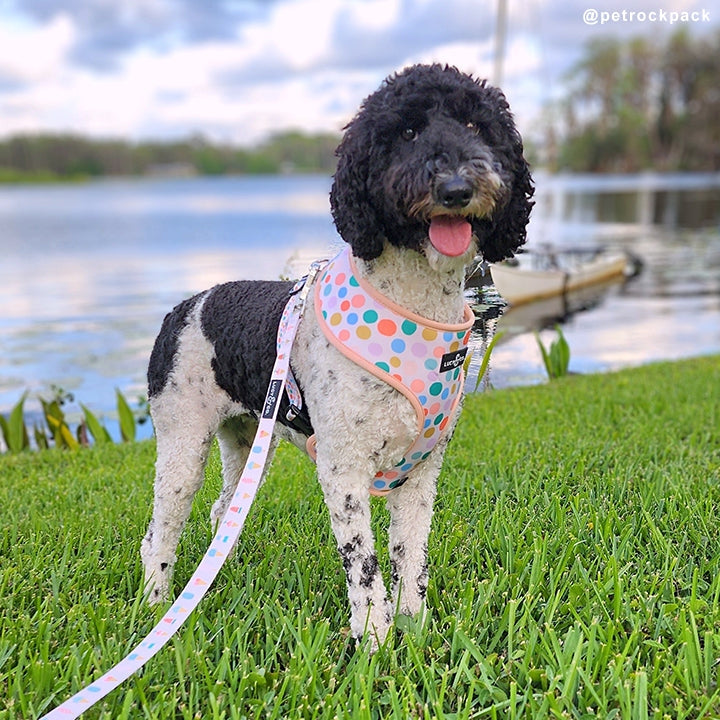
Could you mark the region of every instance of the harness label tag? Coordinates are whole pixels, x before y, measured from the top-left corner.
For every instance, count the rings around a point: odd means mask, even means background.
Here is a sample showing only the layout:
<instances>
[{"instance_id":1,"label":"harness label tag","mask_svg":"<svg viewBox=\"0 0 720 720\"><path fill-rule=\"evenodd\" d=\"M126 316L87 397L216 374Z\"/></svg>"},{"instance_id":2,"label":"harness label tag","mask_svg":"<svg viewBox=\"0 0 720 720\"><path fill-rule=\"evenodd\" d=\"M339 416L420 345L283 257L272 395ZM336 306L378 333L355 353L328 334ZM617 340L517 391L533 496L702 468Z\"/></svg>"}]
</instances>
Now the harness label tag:
<instances>
[{"instance_id":1,"label":"harness label tag","mask_svg":"<svg viewBox=\"0 0 720 720\"><path fill-rule=\"evenodd\" d=\"M441 373L461 367L467 354L468 348L464 347L459 350L442 355L440 365L439 372Z\"/></svg>"},{"instance_id":2,"label":"harness label tag","mask_svg":"<svg viewBox=\"0 0 720 720\"><path fill-rule=\"evenodd\" d=\"M273 418L276 406L280 398L280 390L282 386L282 380L278 379L272 379L267 392L261 418L265 419L269 419Z\"/></svg>"}]
</instances>

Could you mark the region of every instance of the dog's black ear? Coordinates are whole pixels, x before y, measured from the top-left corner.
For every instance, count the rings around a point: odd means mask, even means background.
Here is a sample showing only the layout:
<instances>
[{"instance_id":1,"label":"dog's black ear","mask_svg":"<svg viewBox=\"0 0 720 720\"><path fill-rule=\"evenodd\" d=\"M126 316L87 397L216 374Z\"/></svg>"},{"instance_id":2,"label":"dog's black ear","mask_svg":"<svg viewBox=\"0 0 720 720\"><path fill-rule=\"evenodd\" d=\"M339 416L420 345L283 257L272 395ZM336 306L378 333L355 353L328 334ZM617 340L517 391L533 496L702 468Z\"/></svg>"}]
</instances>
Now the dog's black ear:
<instances>
[{"instance_id":1,"label":"dog's black ear","mask_svg":"<svg viewBox=\"0 0 720 720\"><path fill-rule=\"evenodd\" d=\"M496 262L512 256L515 252L526 240L526 228L534 202L530 200L535 192L529 166L524 156L522 138L517 130L505 96L500 89L483 85L481 104L487 113L487 119L492 135L493 152L497 157L504 171L505 181L510 187L510 195L504 206L498 209L490 221L486 221L480 249L487 262Z\"/></svg>"},{"instance_id":2,"label":"dog's black ear","mask_svg":"<svg viewBox=\"0 0 720 720\"><path fill-rule=\"evenodd\" d=\"M345 134L336 151L338 162L330 195L331 211L335 225L340 235L351 247L354 255L365 260L375 259L382 253L384 241L380 229L380 223L369 192L370 182L370 155L372 143L369 130L365 131L362 119L359 115L347 126Z\"/></svg>"},{"instance_id":3,"label":"dog's black ear","mask_svg":"<svg viewBox=\"0 0 720 720\"><path fill-rule=\"evenodd\" d=\"M522 143L518 138L511 183L512 183L510 198L498 213L488 222L488 231L483 235L481 250L484 259L490 262L496 262L511 257L526 240L526 228L534 202L530 199L535 194L529 167L522 153Z\"/></svg>"}]
</instances>

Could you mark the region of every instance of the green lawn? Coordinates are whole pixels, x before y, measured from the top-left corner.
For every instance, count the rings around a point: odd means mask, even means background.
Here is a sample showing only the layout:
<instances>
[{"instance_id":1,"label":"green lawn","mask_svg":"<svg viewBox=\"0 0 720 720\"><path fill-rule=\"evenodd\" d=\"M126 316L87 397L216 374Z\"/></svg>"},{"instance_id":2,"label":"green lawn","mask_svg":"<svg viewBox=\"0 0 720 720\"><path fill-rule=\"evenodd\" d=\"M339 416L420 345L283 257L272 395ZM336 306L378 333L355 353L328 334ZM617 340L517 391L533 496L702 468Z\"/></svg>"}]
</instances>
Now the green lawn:
<instances>
[{"instance_id":1,"label":"green lawn","mask_svg":"<svg viewBox=\"0 0 720 720\"><path fill-rule=\"evenodd\" d=\"M372 657L348 638L344 577L311 463L290 447L282 447L239 541L239 557L227 564L203 603L167 647L137 675L82 717L107 719L334 718L720 718L720 425L720 356L597 376L571 377L540 387L495 391L468 399L442 475L430 547L431 577L425 621L402 620L383 648ZM109 668L141 639L161 613L140 603L141 568L138 548L150 514L153 443L0 457L0 718L37 718ZM179 552L176 589L189 577L210 540L209 507L218 488L219 462L215 453ZM387 517L381 500L373 506L378 532L384 538Z\"/></svg>"}]
</instances>

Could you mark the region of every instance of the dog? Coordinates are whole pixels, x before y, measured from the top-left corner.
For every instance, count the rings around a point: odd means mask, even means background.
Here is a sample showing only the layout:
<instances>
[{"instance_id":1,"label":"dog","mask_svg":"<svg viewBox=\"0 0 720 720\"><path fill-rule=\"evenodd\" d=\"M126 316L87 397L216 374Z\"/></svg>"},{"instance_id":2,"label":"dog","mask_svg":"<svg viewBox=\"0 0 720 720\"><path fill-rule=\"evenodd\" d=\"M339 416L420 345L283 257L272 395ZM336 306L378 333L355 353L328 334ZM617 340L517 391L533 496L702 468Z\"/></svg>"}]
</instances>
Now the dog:
<instances>
[{"instance_id":1,"label":"dog","mask_svg":"<svg viewBox=\"0 0 720 720\"><path fill-rule=\"evenodd\" d=\"M520 138L503 92L448 65L414 65L387 78L364 102L347 127L335 154L338 160L330 195L332 218L347 249L345 261L358 282L382 303L400 313L404 330L426 321L430 328L451 327L454 347L467 341L469 323L463 293L466 267L480 254L491 263L511 256L523 244L532 203L533 183ZM428 541L438 476L460 410L462 347L447 353L455 398L443 421L445 426L411 469L401 473L407 450L416 441L423 411L402 382L343 351L318 308L334 279L347 274L335 268L333 276L310 293L291 353L291 369L303 397L300 410L283 395L273 445L282 437L304 449L311 434L318 475L346 577L353 637L370 636L373 649L385 639L396 611L413 616L423 609L428 580ZM148 396L157 439L157 455L153 513L141 550L149 602L168 600L178 541L200 485L214 436L218 439L223 469L223 488L210 513L214 524L223 518L240 478L254 436L274 362L277 329L293 283L280 281L241 281L222 284L180 303L165 319L151 355L148 372ZM383 490L390 514L389 536L392 594L388 594L379 568L370 519L370 493L386 467L393 469ZM403 339L391 334L385 338L395 349ZM384 329L397 326L389 319Z\"/></svg>"}]
</instances>

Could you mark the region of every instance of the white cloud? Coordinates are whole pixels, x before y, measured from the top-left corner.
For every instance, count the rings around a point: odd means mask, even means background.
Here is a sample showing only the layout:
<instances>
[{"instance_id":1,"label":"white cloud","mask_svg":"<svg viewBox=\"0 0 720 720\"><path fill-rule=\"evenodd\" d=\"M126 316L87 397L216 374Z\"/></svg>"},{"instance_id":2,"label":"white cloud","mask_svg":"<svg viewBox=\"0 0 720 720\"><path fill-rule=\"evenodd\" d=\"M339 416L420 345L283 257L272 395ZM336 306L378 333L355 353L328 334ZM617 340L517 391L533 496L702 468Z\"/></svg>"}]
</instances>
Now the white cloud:
<instances>
[{"instance_id":1,"label":"white cloud","mask_svg":"<svg viewBox=\"0 0 720 720\"><path fill-rule=\"evenodd\" d=\"M426 49L410 56L404 60L403 64L424 63L440 63L452 65L463 71L471 74L479 78L490 78L492 73L492 41L482 42L453 42Z\"/></svg>"},{"instance_id":2,"label":"white cloud","mask_svg":"<svg viewBox=\"0 0 720 720\"><path fill-rule=\"evenodd\" d=\"M59 15L46 24L37 26L14 20L0 23L0 75L5 81L30 82L45 82L58 79L58 74L66 62L67 55L75 38L75 29L69 18L64 15Z\"/></svg>"},{"instance_id":3,"label":"white cloud","mask_svg":"<svg viewBox=\"0 0 720 720\"><path fill-rule=\"evenodd\" d=\"M366 2L346 5L346 11L352 24L366 31L378 32L389 29L401 21L401 4L399 0L366 0Z\"/></svg>"},{"instance_id":4,"label":"white cloud","mask_svg":"<svg viewBox=\"0 0 720 720\"><path fill-rule=\"evenodd\" d=\"M341 3L336 0L325 0L321 3L316 0L290 0L276 5L267 22L256 22L249 26L240 38L243 44L248 43L256 51L250 56L257 62L278 59L294 70L301 71L312 67L328 53L334 15Z\"/></svg>"}]
</instances>

